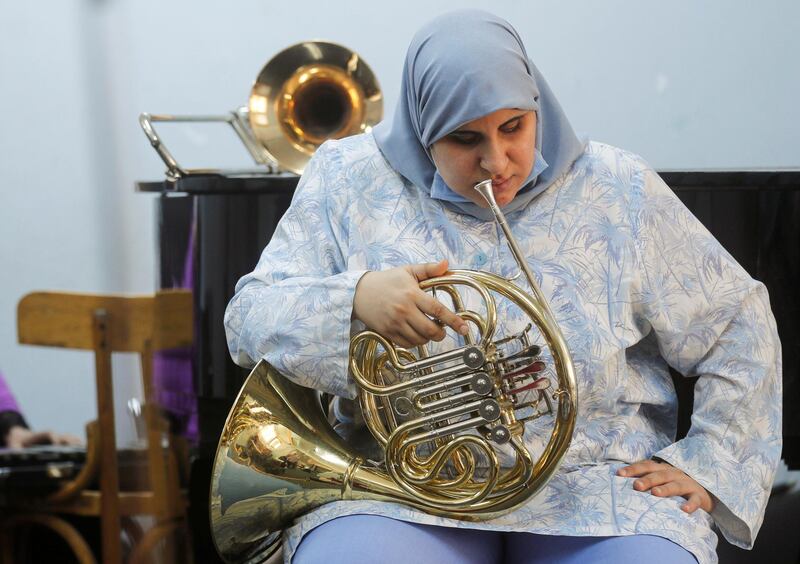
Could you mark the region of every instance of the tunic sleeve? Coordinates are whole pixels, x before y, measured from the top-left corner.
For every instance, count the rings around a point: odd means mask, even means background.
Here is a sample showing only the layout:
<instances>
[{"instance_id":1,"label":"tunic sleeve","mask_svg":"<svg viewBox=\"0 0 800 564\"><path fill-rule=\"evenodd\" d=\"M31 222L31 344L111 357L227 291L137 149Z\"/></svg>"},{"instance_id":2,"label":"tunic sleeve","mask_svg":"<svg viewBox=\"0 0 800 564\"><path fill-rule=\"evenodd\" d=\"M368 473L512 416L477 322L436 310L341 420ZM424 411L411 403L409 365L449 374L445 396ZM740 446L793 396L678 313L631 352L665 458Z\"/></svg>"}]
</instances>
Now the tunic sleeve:
<instances>
[{"instance_id":1,"label":"tunic sleeve","mask_svg":"<svg viewBox=\"0 0 800 564\"><path fill-rule=\"evenodd\" d=\"M698 376L690 431L685 438L653 455L679 468L705 487L718 501L711 515L728 541L743 548L751 548L761 524L781 452L781 350L766 288L749 276L677 198L655 172L648 168L641 174L633 219L639 245L641 323L650 326L657 336L661 353L668 363L686 376Z\"/></svg>"},{"instance_id":2,"label":"tunic sleeve","mask_svg":"<svg viewBox=\"0 0 800 564\"><path fill-rule=\"evenodd\" d=\"M338 181L344 165L337 152L327 143L316 151L300 181L291 204L262 255L254 271L239 280L235 294L226 310L225 323L228 346L234 362L248 368L263 358L295 383L349 398L355 397L355 388L348 378L347 364L351 325L352 304L356 286L365 271L347 271L342 245L347 242L348 206L344 182Z\"/></svg>"}]
</instances>

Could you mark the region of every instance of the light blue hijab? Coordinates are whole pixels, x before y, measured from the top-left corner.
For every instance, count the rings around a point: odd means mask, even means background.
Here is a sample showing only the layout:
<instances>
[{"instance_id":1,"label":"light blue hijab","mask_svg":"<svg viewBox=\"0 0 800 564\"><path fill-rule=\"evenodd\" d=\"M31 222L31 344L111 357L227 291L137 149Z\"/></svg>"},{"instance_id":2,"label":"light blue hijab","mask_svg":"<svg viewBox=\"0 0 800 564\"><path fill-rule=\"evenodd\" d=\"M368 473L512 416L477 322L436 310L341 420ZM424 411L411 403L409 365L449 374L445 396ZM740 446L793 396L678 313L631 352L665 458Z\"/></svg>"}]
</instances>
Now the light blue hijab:
<instances>
[{"instance_id":1,"label":"light blue hijab","mask_svg":"<svg viewBox=\"0 0 800 564\"><path fill-rule=\"evenodd\" d=\"M537 114L536 149L535 164L523 188L503 210L506 214L522 209L566 171L583 151L585 143L578 139L547 83L528 57L520 37L508 22L487 12L474 10L460 10L439 16L421 28L412 39L405 61L400 96L393 119L382 121L372 130L378 146L393 168L415 185L460 211L484 220L494 219L491 213L452 191L438 174L430 152L432 144L464 124L500 109L534 110Z\"/></svg>"}]
</instances>

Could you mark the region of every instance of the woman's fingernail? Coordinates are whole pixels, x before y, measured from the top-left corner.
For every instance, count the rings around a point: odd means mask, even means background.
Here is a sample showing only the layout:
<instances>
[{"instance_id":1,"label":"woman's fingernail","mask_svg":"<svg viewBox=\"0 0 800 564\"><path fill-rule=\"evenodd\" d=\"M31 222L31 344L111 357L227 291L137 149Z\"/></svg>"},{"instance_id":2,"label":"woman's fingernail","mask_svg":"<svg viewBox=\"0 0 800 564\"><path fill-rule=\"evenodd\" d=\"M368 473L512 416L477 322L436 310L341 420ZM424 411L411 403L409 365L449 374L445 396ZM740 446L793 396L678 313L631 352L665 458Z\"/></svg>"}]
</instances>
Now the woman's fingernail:
<instances>
[{"instance_id":1,"label":"woman's fingernail","mask_svg":"<svg viewBox=\"0 0 800 564\"><path fill-rule=\"evenodd\" d=\"M459 330L459 332L460 334L465 336L467 335L469 331L467 326L466 325L462 325Z\"/></svg>"},{"instance_id":2,"label":"woman's fingernail","mask_svg":"<svg viewBox=\"0 0 800 564\"><path fill-rule=\"evenodd\" d=\"M634 485L634 488L641 489L643 486L643 484L641 480L636 480L633 485Z\"/></svg>"},{"instance_id":3,"label":"woman's fingernail","mask_svg":"<svg viewBox=\"0 0 800 564\"><path fill-rule=\"evenodd\" d=\"M661 494L662 490L659 488L653 488L652 491L653 494L657 495Z\"/></svg>"},{"instance_id":4,"label":"woman's fingernail","mask_svg":"<svg viewBox=\"0 0 800 564\"><path fill-rule=\"evenodd\" d=\"M625 469L619 469L617 473L618 473L619 476L623 476L623 477L627 475L627 470Z\"/></svg>"}]
</instances>

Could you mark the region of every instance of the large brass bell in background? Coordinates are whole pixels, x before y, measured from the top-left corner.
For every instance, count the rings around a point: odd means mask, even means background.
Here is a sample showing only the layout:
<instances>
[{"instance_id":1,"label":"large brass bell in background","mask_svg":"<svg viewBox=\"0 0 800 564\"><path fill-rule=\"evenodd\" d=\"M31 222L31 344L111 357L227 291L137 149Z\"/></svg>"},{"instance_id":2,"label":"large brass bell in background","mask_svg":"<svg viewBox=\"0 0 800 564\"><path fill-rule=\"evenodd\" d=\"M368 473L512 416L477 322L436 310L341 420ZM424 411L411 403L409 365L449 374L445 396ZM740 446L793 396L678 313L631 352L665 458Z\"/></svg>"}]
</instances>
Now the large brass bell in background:
<instances>
[{"instance_id":1,"label":"large brass bell in background","mask_svg":"<svg viewBox=\"0 0 800 564\"><path fill-rule=\"evenodd\" d=\"M299 174L315 150L327 139L337 139L364 132L380 121L383 109L383 97L375 75L358 54L340 45L317 41L296 44L278 53L263 67L252 89L249 101L249 123L256 138L281 167Z\"/></svg>"},{"instance_id":2,"label":"large brass bell in background","mask_svg":"<svg viewBox=\"0 0 800 564\"><path fill-rule=\"evenodd\" d=\"M307 41L288 47L270 59L260 72L252 88L248 105L223 115L159 115L144 113L139 116L140 124L151 144L167 166L166 177L171 180L196 174L252 175L288 172L300 174L315 151L324 141L366 132L381 120L383 111L383 96L374 73L358 54L341 45L322 41ZM178 163L154 129L154 122L225 122L231 126L258 166L254 169L232 170L205 168L186 169Z\"/></svg>"}]
</instances>

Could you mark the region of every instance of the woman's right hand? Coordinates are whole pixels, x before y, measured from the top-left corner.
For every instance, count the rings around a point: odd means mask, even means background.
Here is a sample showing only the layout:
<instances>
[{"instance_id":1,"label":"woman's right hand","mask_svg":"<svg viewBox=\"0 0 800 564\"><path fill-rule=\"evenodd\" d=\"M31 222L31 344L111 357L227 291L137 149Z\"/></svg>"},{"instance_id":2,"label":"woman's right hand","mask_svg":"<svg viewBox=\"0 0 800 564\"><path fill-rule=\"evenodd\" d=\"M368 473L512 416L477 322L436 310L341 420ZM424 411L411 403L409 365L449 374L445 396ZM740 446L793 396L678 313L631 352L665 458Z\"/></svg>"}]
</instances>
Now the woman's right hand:
<instances>
[{"instance_id":1,"label":"woman's right hand","mask_svg":"<svg viewBox=\"0 0 800 564\"><path fill-rule=\"evenodd\" d=\"M424 280L445 274L449 266L445 259L437 263L413 264L382 271L370 271L362 277L356 288L353 305L353 317L363 322L370 329L378 333L397 345L406 348L427 343L431 340L440 341L445 337L444 325L449 326L462 335L468 334L468 327L465 321L428 293L420 290L419 283Z\"/></svg>"}]
</instances>

